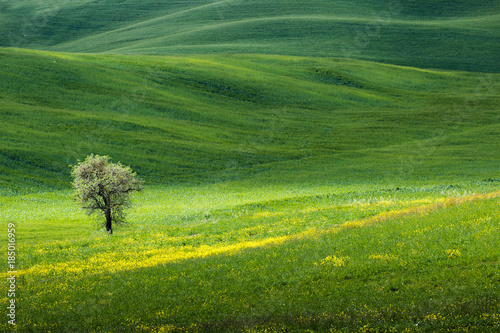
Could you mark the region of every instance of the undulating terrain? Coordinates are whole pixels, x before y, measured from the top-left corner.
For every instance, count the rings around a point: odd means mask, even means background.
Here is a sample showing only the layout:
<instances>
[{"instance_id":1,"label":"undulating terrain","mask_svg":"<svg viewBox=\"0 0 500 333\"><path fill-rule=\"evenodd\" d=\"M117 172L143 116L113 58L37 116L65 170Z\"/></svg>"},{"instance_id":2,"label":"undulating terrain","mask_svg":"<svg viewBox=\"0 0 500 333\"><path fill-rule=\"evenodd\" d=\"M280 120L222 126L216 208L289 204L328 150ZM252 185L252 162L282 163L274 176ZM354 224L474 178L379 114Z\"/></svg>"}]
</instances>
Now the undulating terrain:
<instances>
[{"instance_id":1,"label":"undulating terrain","mask_svg":"<svg viewBox=\"0 0 500 333\"><path fill-rule=\"evenodd\" d=\"M15 299L16 326L0 320L0 330L25 332L493 332L500 330L500 105L500 1L395 1L205 0L176 1L0 0L0 220L2 227L15 226L16 296L10 295L8 282L1 286L0 305L4 309ZM117 227L111 237L72 200L70 167L91 154L109 155L112 161L129 165L144 181L144 191L133 195L126 225ZM0 237L0 245L7 251L9 236ZM10 277L7 267L0 275Z\"/></svg>"}]
</instances>

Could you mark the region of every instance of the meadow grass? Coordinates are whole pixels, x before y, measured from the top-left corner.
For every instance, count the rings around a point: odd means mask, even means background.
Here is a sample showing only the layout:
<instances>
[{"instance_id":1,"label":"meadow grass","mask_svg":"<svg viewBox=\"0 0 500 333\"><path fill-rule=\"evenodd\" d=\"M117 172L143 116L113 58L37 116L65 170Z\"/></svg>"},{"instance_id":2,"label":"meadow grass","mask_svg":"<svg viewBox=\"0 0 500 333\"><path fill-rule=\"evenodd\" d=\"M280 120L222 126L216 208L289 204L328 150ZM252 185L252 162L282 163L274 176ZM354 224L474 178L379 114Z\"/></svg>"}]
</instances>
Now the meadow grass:
<instances>
[{"instance_id":1,"label":"meadow grass","mask_svg":"<svg viewBox=\"0 0 500 333\"><path fill-rule=\"evenodd\" d=\"M149 188L134 197L136 205L129 215L131 225L119 227L111 238L97 228L70 199L68 191L3 198L1 203L7 219L16 223L18 249L18 331L23 332L225 332L292 332L463 331L492 332L500 326L498 279L499 243L498 187L491 184L463 184L460 190L435 186L398 188L350 186L334 187L241 188L217 184L198 188ZM2 295L2 305L8 299Z\"/></svg>"}]
</instances>

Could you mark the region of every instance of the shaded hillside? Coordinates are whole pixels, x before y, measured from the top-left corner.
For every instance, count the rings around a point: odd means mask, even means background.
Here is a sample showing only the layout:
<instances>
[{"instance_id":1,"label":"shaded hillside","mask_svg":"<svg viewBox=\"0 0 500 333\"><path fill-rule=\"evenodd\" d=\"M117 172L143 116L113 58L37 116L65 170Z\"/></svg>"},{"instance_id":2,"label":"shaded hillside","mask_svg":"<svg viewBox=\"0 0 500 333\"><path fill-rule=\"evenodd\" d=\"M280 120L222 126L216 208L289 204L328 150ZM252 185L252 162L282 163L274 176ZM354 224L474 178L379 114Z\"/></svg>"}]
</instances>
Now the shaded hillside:
<instances>
[{"instance_id":1,"label":"shaded hillside","mask_svg":"<svg viewBox=\"0 0 500 333\"><path fill-rule=\"evenodd\" d=\"M3 1L0 5L0 45L71 52L127 54L161 54L165 55L229 53L255 53L306 56L331 56L363 59L419 67L489 72L500 72L498 57L500 49L500 3L496 0L476 2L462 0L446 1L402 1L382 2L371 0L339 1L321 0L308 1L298 0L277 1L257 0L252 1L236 0L217 1L211 0L171 1L160 0L94 1L83 0L67 2L25 1Z\"/></svg>"}]
</instances>

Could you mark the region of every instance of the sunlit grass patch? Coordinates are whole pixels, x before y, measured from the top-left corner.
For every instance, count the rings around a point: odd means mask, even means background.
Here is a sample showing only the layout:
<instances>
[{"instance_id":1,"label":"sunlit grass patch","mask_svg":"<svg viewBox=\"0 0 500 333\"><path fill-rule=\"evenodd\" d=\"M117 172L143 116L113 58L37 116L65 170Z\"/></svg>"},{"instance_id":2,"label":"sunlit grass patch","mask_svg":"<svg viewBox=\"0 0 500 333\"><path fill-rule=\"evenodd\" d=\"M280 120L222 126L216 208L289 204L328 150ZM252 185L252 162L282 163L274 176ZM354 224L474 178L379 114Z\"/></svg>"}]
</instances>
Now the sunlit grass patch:
<instances>
[{"instance_id":1,"label":"sunlit grass patch","mask_svg":"<svg viewBox=\"0 0 500 333\"><path fill-rule=\"evenodd\" d=\"M459 198L437 199L437 203L421 205L424 200L385 202L375 202L371 204L355 205L328 206L318 209L304 208L299 215L283 211L270 214L252 213L245 215L238 213L237 217L223 214L219 220L216 213L213 219L198 221L187 224L184 228L155 226L157 230L136 226L129 231L123 228L124 236L118 235L112 240L102 235L97 238L78 241L74 243L59 241L32 246L32 255L26 257L25 268L20 270L19 274L29 274L52 275L58 272L93 274L99 272L114 272L179 262L183 260L223 254L230 254L247 249L280 244L295 239L316 238L326 233L334 233L369 226L373 224L412 215L423 216L441 208L499 196L497 192L488 194L467 196ZM418 237L432 230L439 230L446 227L439 224L431 227L417 228L411 232ZM372 216L363 218L367 213ZM350 220L353 215L358 219ZM319 210L321 215L316 215Z\"/></svg>"},{"instance_id":2,"label":"sunlit grass patch","mask_svg":"<svg viewBox=\"0 0 500 333\"><path fill-rule=\"evenodd\" d=\"M88 332L116 332L127 330L142 332L269 332L285 330L301 332L382 331L404 331L417 332L458 327L487 329L499 324L495 315L499 302L497 262L500 258L498 239L498 192L451 197L425 191L410 198L402 194L382 199L379 194L362 203L351 195L333 196L331 189L320 194L274 197L264 196L250 203L243 197L205 215L210 201L223 203L228 193L198 202L196 208L167 222L174 215L166 207L177 200L173 197L162 206L164 216L156 223L151 216L144 220L137 218L149 201L148 195L139 196L136 209L131 216L133 224L118 229L112 237L95 230L85 236L56 240L24 238L25 232L20 233L23 249L20 255L19 283L24 287L19 295L20 314L31 319L22 323L21 329L60 330L63 326L74 332L84 326ZM51 219L32 222L54 224L64 216L55 214ZM62 200L57 195L43 203L50 206ZM31 221L27 218L23 223L28 227Z\"/></svg>"}]
</instances>

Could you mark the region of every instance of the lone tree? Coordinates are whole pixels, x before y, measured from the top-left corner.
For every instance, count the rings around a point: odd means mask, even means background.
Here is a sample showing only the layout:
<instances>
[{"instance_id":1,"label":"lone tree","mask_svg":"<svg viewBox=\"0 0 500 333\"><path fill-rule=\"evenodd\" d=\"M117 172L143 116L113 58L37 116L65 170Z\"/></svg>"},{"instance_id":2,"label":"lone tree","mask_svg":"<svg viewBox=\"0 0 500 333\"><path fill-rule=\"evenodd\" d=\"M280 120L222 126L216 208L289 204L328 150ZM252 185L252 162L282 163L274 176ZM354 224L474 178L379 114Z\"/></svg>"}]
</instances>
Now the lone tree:
<instances>
[{"instance_id":1,"label":"lone tree","mask_svg":"<svg viewBox=\"0 0 500 333\"><path fill-rule=\"evenodd\" d=\"M124 222L124 209L130 206L129 192L142 190L142 181L136 177L136 173L132 171L130 167L108 162L109 157L91 154L84 161L72 167L73 184L75 189L75 201L79 201L82 207L89 216L95 212L101 211L104 215L105 219L105 226L108 234L112 234L112 224L113 220L117 224Z\"/></svg>"}]
</instances>

